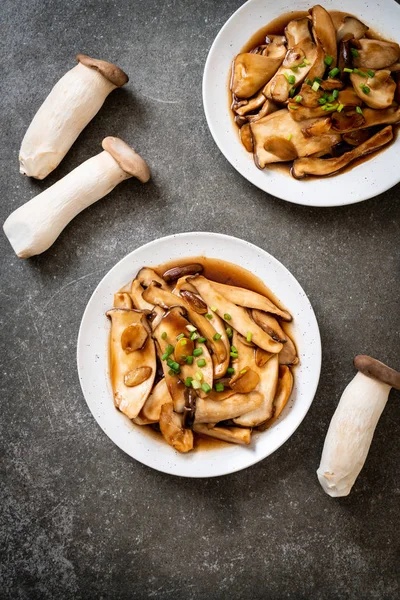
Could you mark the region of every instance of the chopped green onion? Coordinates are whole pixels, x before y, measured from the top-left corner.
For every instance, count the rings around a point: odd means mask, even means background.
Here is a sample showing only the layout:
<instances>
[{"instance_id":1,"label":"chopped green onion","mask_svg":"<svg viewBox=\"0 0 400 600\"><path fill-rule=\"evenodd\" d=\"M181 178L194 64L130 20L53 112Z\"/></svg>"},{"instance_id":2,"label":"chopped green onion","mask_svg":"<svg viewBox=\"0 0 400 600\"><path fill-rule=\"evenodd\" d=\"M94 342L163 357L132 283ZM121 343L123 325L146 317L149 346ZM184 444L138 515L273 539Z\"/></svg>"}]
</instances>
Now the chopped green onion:
<instances>
[{"instance_id":1,"label":"chopped green onion","mask_svg":"<svg viewBox=\"0 0 400 600\"><path fill-rule=\"evenodd\" d=\"M232 345L230 349L232 350L230 351L237 353L238 351L236 347Z\"/></svg>"},{"instance_id":2,"label":"chopped green onion","mask_svg":"<svg viewBox=\"0 0 400 600\"><path fill-rule=\"evenodd\" d=\"M177 375L177 374L174 370L170 369L168 372L169 375L172 376Z\"/></svg>"},{"instance_id":3,"label":"chopped green onion","mask_svg":"<svg viewBox=\"0 0 400 600\"><path fill-rule=\"evenodd\" d=\"M195 379L199 381L201 381L203 377L202 373L198 371L195 374Z\"/></svg>"},{"instance_id":4,"label":"chopped green onion","mask_svg":"<svg viewBox=\"0 0 400 600\"><path fill-rule=\"evenodd\" d=\"M356 58L359 57L359 53L358 52L355 48L351 48L351 52L352 56Z\"/></svg>"},{"instance_id":5,"label":"chopped green onion","mask_svg":"<svg viewBox=\"0 0 400 600\"><path fill-rule=\"evenodd\" d=\"M171 359L168 359L167 361L167 365L173 370L176 372L179 372L180 368L179 364Z\"/></svg>"},{"instance_id":6,"label":"chopped green onion","mask_svg":"<svg viewBox=\"0 0 400 600\"><path fill-rule=\"evenodd\" d=\"M227 370L227 374L232 375L235 373L235 369L231 367L230 366Z\"/></svg>"},{"instance_id":7,"label":"chopped green onion","mask_svg":"<svg viewBox=\"0 0 400 600\"><path fill-rule=\"evenodd\" d=\"M192 333L196 331L197 329L196 327L190 324L186 326L186 327L190 333Z\"/></svg>"},{"instance_id":8,"label":"chopped green onion","mask_svg":"<svg viewBox=\"0 0 400 600\"><path fill-rule=\"evenodd\" d=\"M181 345L183 345L183 346L187 344L187 340L182 338L181 341Z\"/></svg>"},{"instance_id":9,"label":"chopped green onion","mask_svg":"<svg viewBox=\"0 0 400 600\"><path fill-rule=\"evenodd\" d=\"M363 84L364 85L360 85L360 87L364 94L368 95L368 93L369 95L371 90L370 89L367 85Z\"/></svg>"},{"instance_id":10,"label":"chopped green onion","mask_svg":"<svg viewBox=\"0 0 400 600\"><path fill-rule=\"evenodd\" d=\"M190 387L192 383L193 379L192 377L187 377L184 382L184 383L186 387Z\"/></svg>"},{"instance_id":11,"label":"chopped green onion","mask_svg":"<svg viewBox=\"0 0 400 600\"><path fill-rule=\"evenodd\" d=\"M296 79L294 75L289 75L286 73L284 73L284 75L287 80L289 84L293 85L296 81Z\"/></svg>"},{"instance_id":12,"label":"chopped green onion","mask_svg":"<svg viewBox=\"0 0 400 600\"><path fill-rule=\"evenodd\" d=\"M201 348L197 348L193 350L193 356L197 357L198 356L202 355L203 353L203 349Z\"/></svg>"},{"instance_id":13,"label":"chopped green onion","mask_svg":"<svg viewBox=\"0 0 400 600\"><path fill-rule=\"evenodd\" d=\"M337 107L337 112L339 112L339 113L343 110L344 106L343 104L339 104L338 109Z\"/></svg>"},{"instance_id":14,"label":"chopped green onion","mask_svg":"<svg viewBox=\"0 0 400 600\"><path fill-rule=\"evenodd\" d=\"M197 366L201 368L206 366L206 361L203 357L202 359L197 360Z\"/></svg>"},{"instance_id":15,"label":"chopped green onion","mask_svg":"<svg viewBox=\"0 0 400 600\"><path fill-rule=\"evenodd\" d=\"M318 101L320 105L322 105L326 104L327 100L324 98L320 98Z\"/></svg>"},{"instance_id":16,"label":"chopped green onion","mask_svg":"<svg viewBox=\"0 0 400 600\"><path fill-rule=\"evenodd\" d=\"M311 63L312 62L308 59L306 58L305 57L303 61L305 65L310 65Z\"/></svg>"},{"instance_id":17,"label":"chopped green onion","mask_svg":"<svg viewBox=\"0 0 400 600\"><path fill-rule=\"evenodd\" d=\"M187 356L185 359L186 364L191 365L193 364L194 357L192 356Z\"/></svg>"},{"instance_id":18,"label":"chopped green onion","mask_svg":"<svg viewBox=\"0 0 400 600\"><path fill-rule=\"evenodd\" d=\"M252 333L250 332L248 332L246 338L246 340L249 344L252 340Z\"/></svg>"},{"instance_id":19,"label":"chopped green onion","mask_svg":"<svg viewBox=\"0 0 400 600\"><path fill-rule=\"evenodd\" d=\"M176 335L177 342L178 341L185 337L185 334L184 333L180 333L177 337Z\"/></svg>"},{"instance_id":20,"label":"chopped green onion","mask_svg":"<svg viewBox=\"0 0 400 600\"><path fill-rule=\"evenodd\" d=\"M328 55L326 55L324 59L324 61L325 65L330 66L332 65L333 61L334 60L332 56Z\"/></svg>"},{"instance_id":21,"label":"chopped green onion","mask_svg":"<svg viewBox=\"0 0 400 600\"><path fill-rule=\"evenodd\" d=\"M237 359L238 357L238 353L236 352L237 353L233 352L230 352L230 356L234 359Z\"/></svg>"},{"instance_id":22,"label":"chopped green onion","mask_svg":"<svg viewBox=\"0 0 400 600\"><path fill-rule=\"evenodd\" d=\"M375 76L375 72L372 70L367 70L367 72L369 76L369 77L373 78Z\"/></svg>"},{"instance_id":23,"label":"chopped green onion","mask_svg":"<svg viewBox=\"0 0 400 600\"><path fill-rule=\"evenodd\" d=\"M242 375L246 373L247 371L246 367L244 370L243 368L240 372L240 375Z\"/></svg>"},{"instance_id":24,"label":"chopped green onion","mask_svg":"<svg viewBox=\"0 0 400 600\"><path fill-rule=\"evenodd\" d=\"M204 343L206 342L206 338L204 337L199 337L198 340L199 343Z\"/></svg>"},{"instance_id":25,"label":"chopped green onion","mask_svg":"<svg viewBox=\"0 0 400 600\"><path fill-rule=\"evenodd\" d=\"M222 383L218 383L218 381L215 385L215 388L216 392L223 392L224 390L224 385Z\"/></svg>"},{"instance_id":26,"label":"chopped green onion","mask_svg":"<svg viewBox=\"0 0 400 600\"><path fill-rule=\"evenodd\" d=\"M221 339L222 335L218 333L216 333L215 335L214 333L213 340L216 341L217 341Z\"/></svg>"},{"instance_id":27,"label":"chopped green onion","mask_svg":"<svg viewBox=\"0 0 400 600\"><path fill-rule=\"evenodd\" d=\"M359 69L358 68L354 68L353 71L353 72L357 74L359 71Z\"/></svg>"},{"instance_id":28,"label":"chopped green onion","mask_svg":"<svg viewBox=\"0 0 400 600\"><path fill-rule=\"evenodd\" d=\"M312 82L313 83L311 79L307 78L306 80L306 84L310 86L312 86Z\"/></svg>"},{"instance_id":29,"label":"chopped green onion","mask_svg":"<svg viewBox=\"0 0 400 600\"><path fill-rule=\"evenodd\" d=\"M289 90L289 97L292 98L293 98L294 94L295 96L296 89L297 88L293 87Z\"/></svg>"},{"instance_id":30,"label":"chopped green onion","mask_svg":"<svg viewBox=\"0 0 400 600\"><path fill-rule=\"evenodd\" d=\"M314 83L316 81L321 84L322 83L322 79L319 77L315 77L314 79Z\"/></svg>"},{"instance_id":31,"label":"chopped green onion","mask_svg":"<svg viewBox=\"0 0 400 600\"><path fill-rule=\"evenodd\" d=\"M353 69L349 68L347 68L347 67L342 70L347 73L352 73L353 71Z\"/></svg>"},{"instance_id":32,"label":"chopped green onion","mask_svg":"<svg viewBox=\"0 0 400 600\"><path fill-rule=\"evenodd\" d=\"M366 73L362 71L358 70L358 75L364 78L367 78L368 77Z\"/></svg>"},{"instance_id":33,"label":"chopped green onion","mask_svg":"<svg viewBox=\"0 0 400 600\"><path fill-rule=\"evenodd\" d=\"M311 87L313 91L317 92L320 86L320 84L316 81L315 80Z\"/></svg>"},{"instance_id":34,"label":"chopped green onion","mask_svg":"<svg viewBox=\"0 0 400 600\"><path fill-rule=\"evenodd\" d=\"M330 111L334 111L338 108L338 104L333 105L329 104L328 106L328 104L322 107L324 111L328 112Z\"/></svg>"},{"instance_id":35,"label":"chopped green onion","mask_svg":"<svg viewBox=\"0 0 400 600\"><path fill-rule=\"evenodd\" d=\"M299 107L294 105L288 105L288 108L291 110L298 110Z\"/></svg>"},{"instance_id":36,"label":"chopped green onion","mask_svg":"<svg viewBox=\"0 0 400 600\"><path fill-rule=\"evenodd\" d=\"M331 95L329 95L327 99L328 103L332 103L335 99L335 98L332 93Z\"/></svg>"},{"instance_id":37,"label":"chopped green onion","mask_svg":"<svg viewBox=\"0 0 400 600\"><path fill-rule=\"evenodd\" d=\"M191 384L193 389L200 389L201 387L201 383L199 381L195 380L193 380Z\"/></svg>"},{"instance_id":38,"label":"chopped green onion","mask_svg":"<svg viewBox=\"0 0 400 600\"><path fill-rule=\"evenodd\" d=\"M337 99L339 95L339 92L336 88L332 93L333 99Z\"/></svg>"},{"instance_id":39,"label":"chopped green onion","mask_svg":"<svg viewBox=\"0 0 400 600\"><path fill-rule=\"evenodd\" d=\"M298 68L302 68L306 66L306 63L303 61L302 63L298 65Z\"/></svg>"},{"instance_id":40,"label":"chopped green onion","mask_svg":"<svg viewBox=\"0 0 400 600\"><path fill-rule=\"evenodd\" d=\"M358 106L357 105L356 110L357 113L362 115L363 113L362 109L360 109L362 108Z\"/></svg>"},{"instance_id":41,"label":"chopped green onion","mask_svg":"<svg viewBox=\"0 0 400 600\"><path fill-rule=\"evenodd\" d=\"M297 95L296 97L295 95L294 101L298 103L300 103L302 100L303 99L301 95Z\"/></svg>"},{"instance_id":42,"label":"chopped green onion","mask_svg":"<svg viewBox=\"0 0 400 600\"><path fill-rule=\"evenodd\" d=\"M334 78L335 77L340 73L340 69L336 67L330 71L329 70L329 74L328 74L330 78Z\"/></svg>"},{"instance_id":43,"label":"chopped green onion","mask_svg":"<svg viewBox=\"0 0 400 600\"><path fill-rule=\"evenodd\" d=\"M167 334L164 330L164 332L162 332L161 337L164 341L167 337Z\"/></svg>"},{"instance_id":44,"label":"chopped green onion","mask_svg":"<svg viewBox=\"0 0 400 600\"><path fill-rule=\"evenodd\" d=\"M292 134L290 133L287 138L289 142L292 138Z\"/></svg>"},{"instance_id":45,"label":"chopped green onion","mask_svg":"<svg viewBox=\"0 0 400 600\"><path fill-rule=\"evenodd\" d=\"M231 328L229 326L227 329L226 327L226 331L228 338L230 338L231 339L233 335L233 332Z\"/></svg>"},{"instance_id":46,"label":"chopped green onion","mask_svg":"<svg viewBox=\"0 0 400 600\"><path fill-rule=\"evenodd\" d=\"M208 383L204 382L201 386L201 388L207 395L211 390L212 389L211 387Z\"/></svg>"},{"instance_id":47,"label":"chopped green onion","mask_svg":"<svg viewBox=\"0 0 400 600\"><path fill-rule=\"evenodd\" d=\"M208 319L211 320L213 317L213 315L209 313L208 313L204 316Z\"/></svg>"},{"instance_id":48,"label":"chopped green onion","mask_svg":"<svg viewBox=\"0 0 400 600\"><path fill-rule=\"evenodd\" d=\"M210 307L211 311L216 312L217 311L217 307L213 306Z\"/></svg>"},{"instance_id":49,"label":"chopped green onion","mask_svg":"<svg viewBox=\"0 0 400 600\"><path fill-rule=\"evenodd\" d=\"M165 350L165 352L162 356L161 359L164 361L173 353L174 349L172 345L168 344Z\"/></svg>"},{"instance_id":50,"label":"chopped green onion","mask_svg":"<svg viewBox=\"0 0 400 600\"><path fill-rule=\"evenodd\" d=\"M298 70L299 66L294 66L289 68L294 72L298 72Z\"/></svg>"},{"instance_id":51,"label":"chopped green onion","mask_svg":"<svg viewBox=\"0 0 400 600\"><path fill-rule=\"evenodd\" d=\"M225 321L226 320L228 321L231 320L231 315L229 313L225 313L223 317Z\"/></svg>"}]
</instances>

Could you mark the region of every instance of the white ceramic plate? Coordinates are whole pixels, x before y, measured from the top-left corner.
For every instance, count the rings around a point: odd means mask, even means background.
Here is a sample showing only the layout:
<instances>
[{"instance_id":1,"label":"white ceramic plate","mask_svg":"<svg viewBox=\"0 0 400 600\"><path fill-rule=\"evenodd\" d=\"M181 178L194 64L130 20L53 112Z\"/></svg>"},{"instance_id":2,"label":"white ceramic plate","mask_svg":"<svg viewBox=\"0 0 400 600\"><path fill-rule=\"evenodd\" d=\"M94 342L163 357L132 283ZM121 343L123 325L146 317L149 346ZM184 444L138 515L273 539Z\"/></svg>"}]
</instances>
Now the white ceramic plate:
<instances>
[{"instance_id":1,"label":"white ceramic plate","mask_svg":"<svg viewBox=\"0 0 400 600\"><path fill-rule=\"evenodd\" d=\"M318 385L321 363L321 347L319 331L315 315L307 297L299 284L286 268L268 253L250 243L225 235L210 233L183 233L153 241L133 251L112 268L99 284L91 297L83 316L78 339L77 358L80 383L89 408L100 426L113 442L133 458L153 468L166 473L189 477L204 477L217 476L241 470L267 457L284 443L298 427L309 409ZM108 373L108 344L110 324L104 313L113 306L113 294L131 280L142 266L155 266L173 259L198 255L226 260L250 270L265 282L290 311L294 317L293 335L298 347L300 363L295 370L295 385L290 401L279 419L268 431L254 434L251 446L247 447L229 445L216 449L180 454L161 440L155 438L133 423L114 407L112 391Z\"/></svg>"},{"instance_id":2,"label":"white ceramic plate","mask_svg":"<svg viewBox=\"0 0 400 600\"><path fill-rule=\"evenodd\" d=\"M400 173L398 157L400 152L400 136L388 148L366 162L332 178L315 178L299 181L284 173L270 169L259 170L254 163L252 155L245 150L240 141L230 113L228 94L228 81L232 61L252 35L279 15L295 10L308 10L314 3L310 0L298 0L294 3L287 0L249 0L233 14L219 32L210 50L205 67L203 81L203 103L208 125L216 143L221 151L236 170L257 187L275 196L297 204L325 207L345 205L365 200L384 192L400 181ZM326 0L321 4L328 10L340 10L352 13L386 38L399 42L400 6L393 0L383 0L379 2L365 2L365 0Z\"/></svg>"}]
</instances>

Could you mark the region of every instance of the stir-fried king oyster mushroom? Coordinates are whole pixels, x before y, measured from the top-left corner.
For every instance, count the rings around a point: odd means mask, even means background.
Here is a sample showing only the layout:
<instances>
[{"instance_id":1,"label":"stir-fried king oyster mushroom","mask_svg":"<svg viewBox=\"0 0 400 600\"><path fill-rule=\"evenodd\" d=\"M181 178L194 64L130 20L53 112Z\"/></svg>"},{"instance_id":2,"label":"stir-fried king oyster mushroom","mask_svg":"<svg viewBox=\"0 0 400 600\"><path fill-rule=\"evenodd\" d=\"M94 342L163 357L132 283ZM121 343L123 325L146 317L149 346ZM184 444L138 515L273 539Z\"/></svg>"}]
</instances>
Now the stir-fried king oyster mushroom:
<instances>
[{"instance_id":1,"label":"stir-fried king oyster mushroom","mask_svg":"<svg viewBox=\"0 0 400 600\"><path fill-rule=\"evenodd\" d=\"M196 434L231 443L250 445L252 427L261 428L279 414L289 397L291 370L285 366L284 378L279 363L295 364L297 359L295 346L281 324L292 319L290 312L276 305L269 297L243 287L216 282L200 274L206 267L195 261L186 265L155 269L148 267L140 269L135 279L114 295L114 308L106 313L111 321L111 373L116 406L138 426L157 428L170 446L179 452L187 452L193 449ZM218 261L218 269L227 269L225 281L243 281L250 286L249 273L242 275L237 267L229 274L232 265ZM254 279L253 288L259 284Z\"/></svg>"},{"instance_id":2,"label":"stir-fried king oyster mushroom","mask_svg":"<svg viewBox=\"0 0 400 600\"><path fill-rule=\"evenodd\" d=\"M398 44L373 38L368 26L352 15L330 13L319 4L309 10L310 15L289 21L284 31L287 51L275 74L260 70L260 76L252 78L252 88L246 91L245 85L238 96L233 85L237 80L234 68L231 85L233 110L241 141L247 151L252 153L257 167L263 169L274 163L288 163L309 157L329 160L330 156L338 158L346 152L348 145L357 146L368 140L366 133L349 137L342 135L350 131L398 122L390 119L396 113L400 99L400 49ZM234 63L239 67L243 56L253 57L254 63L262 63L268 43L238 55ZM347 161L348 157L337 162L339 166L335 173L344 168L360 156ZM371 108L382 115L367 114ZM347 124L346 131L336 125ZM296 168L291 168L291 174L296 177Z\"/></svg>"}]
</instances>

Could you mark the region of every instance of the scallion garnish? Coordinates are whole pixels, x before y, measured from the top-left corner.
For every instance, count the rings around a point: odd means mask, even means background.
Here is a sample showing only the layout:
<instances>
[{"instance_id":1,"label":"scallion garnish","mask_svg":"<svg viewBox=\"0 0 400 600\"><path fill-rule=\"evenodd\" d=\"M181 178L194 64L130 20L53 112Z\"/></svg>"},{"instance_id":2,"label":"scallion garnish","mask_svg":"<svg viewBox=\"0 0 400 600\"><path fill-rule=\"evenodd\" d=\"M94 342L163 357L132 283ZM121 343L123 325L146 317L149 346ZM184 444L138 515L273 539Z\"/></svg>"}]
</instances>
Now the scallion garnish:
<instances>
[{"instance_id":1,"label":"scallion garnish","mask_svg":"<svg viewBox=\"0 0 400 600\"><path fill-rule=\"evenodd\" d=\"M296 103L300 103L302 100L303 99L301 95L296 95L298 96L295 96L294 100Z\"/></svg>"},{"instance_id":2,"label":"scallion garnish","mask_svg":"<svg viewBox=\"0 0 400 600\"><path fill-rule=\"evenodd\" d=\"M359 57L359 53L358 52L355 48L351 48L351 53L354 58L358 58Z\"/></svg>"},{"instance_id":3,"label":"scallion garnish","mask_svg":"<svg viewBox=\"0 0 400 600\"><path fill-rule=\"evenodd\" d=\"M332 65L333 61L334 60L332 56L328 55L326 55L324 59L324 61L325 65L330 66Z\"/></svg>"},{"instance_id":4,"label":"scallion garnish","mask_svg":"<svg viewBox=\"0 0 400 600\"><path fill-rule=\"evenodd\" d=\"M327 99L328 103L332 103L334 100L335 98L332 93L331 95L329 95Z\"/></svg>"},{"instance_id":5,"label":"scallion garnish","mask_svg":"<svg viewBox=\"0 0 400 600\"><path fill-rule=\"evenodd\" d=\"M230 354L231 358L236 359L238 358L238 353L232 352L230 352Z\"/></svg>"},{"instance_id":6,"label":"scallion garnish","mask_svg":"<svg viewBox=\"0 0 400 600\"><path fill-rule=\"evenodd\" d=\"M360 87L364 94L368 95L368 93L369 95L371 90L370 89L367 85L364 84L360 85Z\"/></svg>"},{"instance_id":7,"label":"scallion garnish","mask_svg":"<svg viewBox=\"0 0 400 600\"><path fill-rule=\"evenodd\" d=\"M312 86L312 82L313 83L311 79L307 78L306 80L306 84L310 86Z\"/></svg>"},{"instance_id":8,"label":"scallion garnish","mask_svg":"<svg viewBox=\"0 0 400 600\"><path fill-rule=\"evenodd\" d=\"M164 332L162 332L161 337L164 341L167 337L167 334L164 330Z\"/></svg>"},{"instance_id":9,"label":"scallion garnish","mask_svg":"<svg viewBox=\"0 0 400 600\"><path fill-rule=\"evenodd\" d=\"M367 78L368 77L367 74L362 71L358 70L358 75L364 78Z\"/></svg>"},{"instance_id":10,"label":"scallion garnish","mask_svg":"<svg viewBox=\"0 0 400 600\"><path fill-rule=\"evenodd\" d=\"M312 62L308 59L306 58L305 57L303 61L305 65L310 65L311 63Z\"/></svg>"},{"instance_id":11,"label":"scallion garnish","mask_svg":"<svg viewBox=\"0 0 400 600\"><path fill-rule=\"evenodd\" d=\"M177 337L176 335L176 340L178 341L186 336L185 335L184 333L180 333Z\"/></svg>"},{"instance_id":12,"label":"scallion garnish","mask_svg":"<svg viewBox=\"0 0 400 600\"><path fill-rule=\"evenodd\" d=\"M343 110L344 106L343 104L339 104L338 109L337 107L337 112L339 112L339 113Z\"/></svg>"},{"instance_id":13,"label":"scallion garnish","mask_svg":"<svg viewBox=\"0 0 400 600\"><path fill-rule=\"evenodd\" d=\"M198 371L195 374L195 379L199 381L201 381L203 377L202 373Z\"/></svg>"},{"instance_id":14,"label":"scallion garnish","mask_svg":"<svg viewBox=\"0 0 400 600\"><path fill-rule=\"evenodd\" d=\"M314 82L311 87L313 91L317 92L320 86L321 85L317 82L319 81L314 81Z\"/></svg>"},{"instance_id":15,"label":"scallion garnish","mask_svg":"<svg viewBox=\"0 0 400 600\"><path fill-rule=\"evenodd\" d=\"M198 340L199 343L204 343L206 342L206 338L204 337L199 337Z\"/></svg>"},{"instance_id":16,"label":"scallion garnish","mask_svg":"<svg viewBox=\"0 0 400 600\"><path fill-rule=\"evenodd\" d=\"M187 345L187 340L182 338L181 340L181 344L182 346Z\"/></svg>"},{"instance_id":17,"label":"scallion garnish","mask_svg":"<svg viewBox=\"0 0 400 600\"><path fill-rule=\"evenodd\" d=\"M217 341L221 339L222 335L218 333L216 333L215 335L214 333L213 340L216 341Z\"/></svg>"},{"instance_id":18,"label":"scallion garnish","mask_svg":"<svg viewBox=\"0 0 400 600\"><path fill-rule=\"evenodd\" d=\"M231 328L229 326L227 329L226 327L226 331L228 338L230 338L231 339L233 335L233 332Z\"/></svg>"},{"instance_id":19,"label":"scallion garnish","mask_svg":"<svg viewBox=\"0 0 400 600\"><path fill-rule=\"evenodd\" d=\"M324 98L320 98L318 101L320 105L322 105L326 104L327 100Z\"/></svg>"},{"instance_id":20,"label":"scallion garnish","mask_svg":"<svg viewBox=\"0 0 400 600\"><path fill-rule=\"evenodd\" d=\"M292 134L290 133L287 138L289 142L292 138Z\"/></svg>"},{"instance_id":21,"label":"scallion garnish","mask_svg":"<svg viewBox=\"0 0 400 600\"><path fill-rule=\"evenodd\" d=\"M362 115L363 113L362 109L360 109L362 108L358 106L357 105L356 110L357 113Z\"/></svg>"},{"instance_id":22,"label":"scallion garnish","mask_svg":"<svg viewBox=\"0 0 400 600\"><path fill-rule=\"evenodd\" d=\"M228 321L231 320L231 315L229 313L225 313L223 318Z\"/></svg>"},{"instance_id":23,"label":"scallion garnish","mask_svg":"<svg viewBox=\"0 0 400 600\"><path fill-rule=\"evenodd\" d=\"M244 370L243 368L240 372L240 375L242 375L246 373L247 371L246 367Z\"/></svg>"},{"instance_id":24,"label":"scallion garnish","mask_svg":"<svg viewBox=\"0 0 400 600\"><path fill-rule=\"evenodd\" d=\"M168 373L170 376L174 376L178 374L177 373L171 369L168 371Z\"/></svg>"},{"instance_id":25,"label":"scallion garnish","mask_svg":"<svg viewBox=\"0 0 400 600\"><path fill-rule=\"evenodd\" d=\"M218 392L223 392L224 390L224 385L221 383L217 382L215 385L215 391Z\"/></svg>"},{"instance_id":26,"label":"scallion garnish","mask_svg":"<svg viewBox=\"0 0 400 600\"><path fill-rule=\"evenodd\" d=\"M194 357L192 356L187 356L185 359L186 364L191 365L193 364Z\"/></svg>"},{"instance_id":27,"label":"scallion garnish","mask_svg":"<svg viewBox=\"0 0 400 600\"><path fill-rule=\"evenodd\" d=\"M191 384L193 389L200 389L201 387L201 383L198 381L194 379L195 380L192 380Z\"/></svg>"},{"instance_id":28,"label":"scallion garnish","mask_svg":"<svg viewBox=\"0 0 400 600\"><path fill-rule=\"evenodd\" d=\"M246 336L246 340L249 344L252 340L252 333L250 332L248 332Z\"/></svg>"},{"instance_id":29,"label":"scallion garnish","mask_svg":"<svg viewBox=\"0 0 400 600\"><path fill-rule=\"evenodd\" d=\"M192 333L196 331L197 329L196 327L190 324L186 326L186 327L190 333Z\"/></svg>"},{"instance_id":30,"label":"scallion garnish","mask_svg":"<svg viewBox=\"0 0 400 600\"><path fill-rule=\"evenodd\" d=\"M336 67L330 71L329 72L328 76L331 78L335 78L340 72L340 69Z\"/></svg>"},{"instance_id":31,"label":"scallion garnish","mask_svg":"<svg viewBox=\"0 0 400 600\"><path fill-rule=\"evenodd\" d=\"M211 320L213 317L213 315L209 313L208 313L204 316L208 319Z\"/></svg>"},{"instance_id":32,"label":"scallion garnish","mask_svg":"<svg viewBox=\"0 0 400 600\"><path fill-rule=\"evenodd\" d=\"M174 347L172 345L168 344L165 350L165 352L162 356L161 358L163 361L167 359L173 352L174 351Z\"/></svg>"},{"instance_id":33,"label":"scallion garnish","mask_svg":"<svg viewBox=\"0 0 400 600\"><path fill-rule=\"evenodd\" d=\"M332 95L333 99L337 99L339 95L339 91L336 89L334 91L333 89Z\"/></svg>"},{"instance_id":34,"label":"scallion garnish","mask_svg":"<svg viewBox=\"0 0 400 600\"><path fill-rule=\"evenodd\" d=\"M295 96L296 89L295 87L291 87L291 89L289 91L289 97L292 98L293 98L294 94Z\"/></svg>"},{"instance_id":35,"label":"scallion garnish","mask_svg":"<svg viewBox=\"0 0 400 600\"><path fill-rule=\"evenodd\" d=\"M353 69L349 68L347 68L347 67L342 70L347 73L352 73L353 71Z\"/></svg>"},{"instance_id":36,"label":"scallion garnish","mask_svg":"<svg viewBox=\"0 0 400 600\"><path fill-rule=\"evenodd\" d=\"M202 359L197 360L197 363L198 367L202 368L206 366L206 361L203 357Z\"/></svg>"},{"instance_id":37,"label":"scallion garnish","mask_svg":"<svg viewBox=\"0 0 400 600\"><path fill-rule=\"evenodd\" d=\"M369 77L373 78L375 74L376 73L372 70L368 70L367 72L369 76Z\"/></svg>"},{"instance_id":38,"label":"scallion garnish","mask_svg":"<svg viewBox=\"0 0 400 600\"><path fill-rule=\"evenodd\" d=\"M201 386L201 388L207 395L211 390L212 389L208 383L204 382Z\"/></svg>"},{"instance_id":39,"label":"scallion garnish","mask_svg":"<svg viewBox=\"0 0 400 600\"><path fill-rule=\"evenodd\" d=\"M193 356L197 357L202 355L203 353L203 349L201 348L197 348L193 350Z\"/></svg>"},{"instance_id":40,"label":"scallion garnish","mask_svg":"<svg viewBox=\"0 0 400 600\"><path fill-rule=\"evenodd\" d=\"M298 110L299 107L294 105L288 105L288 109L293 110Z\"/></svg>"},{"instance_id":41,"label":"scallion garnish","mask_svg":"<svg viewBox=\"0 0 400 600\"><path fill-rule=\"evenodd\" d=\"M298 65L298 68L302 68L306 66L306 63L303 61L302 63Z\"/></svg>"},{"instance_id":42,"label":"scallion garnish","mask_svg":"<svg viewBox=\"0 0 400 600\"><path fill-rule=\"evenodd\" d=\"M232 375L235 373L235 369L233 367L229 367L227 370L227 374Z\"/></svg>"},{"instance_id":43,"label":"scallion garnish","mask_svg":"<svg viewBox=\"0 0 400 600\"><path fill-rule=\"evenodd\" d=\"M210 307L211 311L216 312L217 311L217 307L213 306Z\"/></svg>"},{"instance_id":44,"label":"scallion garnish","mask_svg":"<svg viewBox=\"0 0 400 600\"><path fill-rule=\"evenodd\" d=\"M294 75L289 75L286 73L284 73L284 75L287 80L289 84L293 85L296 81L296 79Z\"/></svg>"},{"instance_id":45,"label":"scallion garnish","mask_svg":"<svg viewBox=\"0 0 400 600\"><path fill-rule=\"evenodd\" d=\"M187 377L184 382L184 383L186 387L190 387L192 383L193 379L192 377Z\"/></svg>"},{"instance_id":46,"label":"scallion garnish","mask_svg":"<svg viewBox=\"0 0 400 600\"><path fill-rule=\"evenodd\" d=\"M190 336L190 340L193 341L197 339L199 337L197 332L195 330Z\"/></svg>"}]
</instances>

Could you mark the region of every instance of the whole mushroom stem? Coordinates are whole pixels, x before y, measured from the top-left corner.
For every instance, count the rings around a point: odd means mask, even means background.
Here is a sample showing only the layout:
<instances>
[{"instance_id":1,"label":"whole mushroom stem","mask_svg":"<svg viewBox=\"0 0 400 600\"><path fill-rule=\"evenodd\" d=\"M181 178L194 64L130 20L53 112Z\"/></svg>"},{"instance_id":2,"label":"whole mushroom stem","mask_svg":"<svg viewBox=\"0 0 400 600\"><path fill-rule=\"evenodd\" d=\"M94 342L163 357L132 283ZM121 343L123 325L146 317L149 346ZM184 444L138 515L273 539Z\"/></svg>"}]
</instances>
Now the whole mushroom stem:
<instances>
[{"instance_id":1,"label":"whole mushroom stem","mask_svg":"<svg viewBox=\"0 0 400 600\"><path fill-rule=\"evenodd\" d=\"M25 258L42 253L51 246L65 227L78 213L109 193L112 189L122 181L134 176L144 183L150 178L150 171L145 161L131 148L119 138L107 137L102 142L103 152L87 160L63 178L16 210L8 217L3 226L4 231L18 257Z\"/></svg>"},{"instance_id":2,"label":"whole mushroom stem","mask_svg":"<svg viewBox=\"0 0 400 600\"><path fill-rule=\"evenodd\" d=\"M368 356L359 355L354 358L354 365L359 371L344 391L331 421L325 441L320 465L317 474L322 487L327 494L334 497L348 496L364 464L372 441L376 426L387 402L391 386L400 389L400 373L392 369L380 362Z\"/></svg>"},{"instance_id":3,"label":"whole mushroom stem","mask_svg":"<svg viewBox=\"0 0 400 600\"><path fill-rule=\"evenodd\" d=\"M40 179L44 178L57 167L81 132L100 109L109 93L128 82L128 77L120 68L113 64L105 61L94 59L82 54L77 55L78 64L64 75L55 85L35 115L22 141L19 158L20 162L20 172L25 175Z\"/></svg>"}]
</instances>

